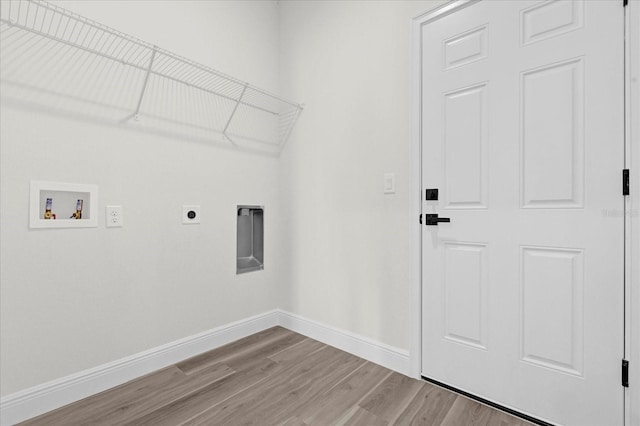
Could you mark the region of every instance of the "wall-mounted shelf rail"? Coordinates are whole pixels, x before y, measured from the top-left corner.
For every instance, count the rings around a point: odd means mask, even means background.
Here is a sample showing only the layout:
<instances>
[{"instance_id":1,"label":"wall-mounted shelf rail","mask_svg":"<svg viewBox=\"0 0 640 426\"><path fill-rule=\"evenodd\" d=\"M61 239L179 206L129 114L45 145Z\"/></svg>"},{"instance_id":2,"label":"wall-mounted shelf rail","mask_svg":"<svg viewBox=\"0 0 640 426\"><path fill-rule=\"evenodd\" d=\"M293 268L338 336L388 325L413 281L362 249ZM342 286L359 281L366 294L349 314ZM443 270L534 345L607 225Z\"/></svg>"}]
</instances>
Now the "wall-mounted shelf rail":
<instances>
[{"instance_id":1,"label":"wall-mounted shelf rail","mask_svg":"<svg viewBox=\"0 0 640 426\"><path fill-rule=\"evenodd\" d=\"M108 120L149 130L206 140L211 140L259 150L279 151L285 143L301 111L302 106L235 78L47 2L39 0L1 0L0 5L0 79L3 97L55 111Z\"/></svg>"}]
</instances>

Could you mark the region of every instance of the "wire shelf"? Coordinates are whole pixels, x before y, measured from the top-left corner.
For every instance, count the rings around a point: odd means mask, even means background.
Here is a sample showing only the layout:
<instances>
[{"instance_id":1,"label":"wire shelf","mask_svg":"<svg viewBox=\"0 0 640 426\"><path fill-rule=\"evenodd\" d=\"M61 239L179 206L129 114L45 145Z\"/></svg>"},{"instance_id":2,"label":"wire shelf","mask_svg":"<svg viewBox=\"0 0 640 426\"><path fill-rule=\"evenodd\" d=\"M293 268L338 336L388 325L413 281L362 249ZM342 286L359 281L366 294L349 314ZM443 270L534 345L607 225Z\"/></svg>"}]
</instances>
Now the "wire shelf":
<instances>
[{"instance_id":1,"label":"wire shelf","mask_svg":"<svg viewBox=\"0 0 640 426\"><path fill-rule=\"evenodd\" d=\"M59 112L92 117L143 129L270 152L278 152L284 146L301 111L302 106L215 70L42 0L1 0L0 5L0 80L3 97L22 104L34 105Z\"/></svg>"}]
</instances>

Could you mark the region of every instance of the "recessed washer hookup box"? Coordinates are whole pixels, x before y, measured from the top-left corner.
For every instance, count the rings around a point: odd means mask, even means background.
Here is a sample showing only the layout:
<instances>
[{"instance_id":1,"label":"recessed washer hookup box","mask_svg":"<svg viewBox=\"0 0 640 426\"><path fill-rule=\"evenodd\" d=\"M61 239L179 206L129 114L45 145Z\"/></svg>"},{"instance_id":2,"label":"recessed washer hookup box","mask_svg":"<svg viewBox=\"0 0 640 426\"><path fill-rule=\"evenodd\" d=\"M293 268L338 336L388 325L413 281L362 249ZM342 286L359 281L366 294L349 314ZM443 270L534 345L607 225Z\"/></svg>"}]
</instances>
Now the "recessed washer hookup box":
<instances>
[{"instance_id":1,"label":"recessed washer hookup box","mask_svg":"<svg viewBox=\"0 0 640 426\"><path fill-rule=\"evenodd\" d=\"M264 270L264 210L263 206L257 206L237 205L237 274L261 270Z\"/></svg>"}]
</instances>

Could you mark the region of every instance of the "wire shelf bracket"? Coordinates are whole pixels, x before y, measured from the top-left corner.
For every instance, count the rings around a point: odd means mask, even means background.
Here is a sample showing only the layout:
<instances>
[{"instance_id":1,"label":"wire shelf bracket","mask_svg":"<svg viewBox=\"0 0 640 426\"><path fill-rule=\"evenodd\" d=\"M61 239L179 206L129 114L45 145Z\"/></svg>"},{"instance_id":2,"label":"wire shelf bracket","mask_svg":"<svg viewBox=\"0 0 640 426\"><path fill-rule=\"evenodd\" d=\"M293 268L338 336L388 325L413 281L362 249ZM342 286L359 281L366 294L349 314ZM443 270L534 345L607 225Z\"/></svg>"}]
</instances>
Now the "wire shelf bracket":
<instances>
[{"instance_id":1,"label":"wire shelf bracket","mask_svg":"<svg viewBox=\"0 0 640 426\"><path fill-rule=\"evenodd\" d=\"M149 66L147 70L140 94L136 109L130 116L126 117L124 121L128 121L132 118L139 120L139 116L138 116L144 95L146 89L153 64L157 50L154 46L149 63Z\"/></svg>"}]
</instances>

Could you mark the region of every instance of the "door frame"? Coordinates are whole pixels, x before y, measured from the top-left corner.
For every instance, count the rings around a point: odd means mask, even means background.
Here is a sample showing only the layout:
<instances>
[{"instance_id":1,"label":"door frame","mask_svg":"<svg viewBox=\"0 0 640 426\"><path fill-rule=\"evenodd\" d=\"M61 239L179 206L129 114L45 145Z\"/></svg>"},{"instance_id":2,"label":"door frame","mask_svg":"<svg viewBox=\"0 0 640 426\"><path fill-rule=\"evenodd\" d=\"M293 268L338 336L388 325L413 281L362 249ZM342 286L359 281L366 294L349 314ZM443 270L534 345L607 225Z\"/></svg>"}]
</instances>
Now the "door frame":
<instances>
[{"instance_id":1,"label":"door frame","mask_svg":"<svg viewBox=\"0 0 640 426\"><path fill-rule=\"evenodd\" d=\"M625 149L625 167L630 170L630 195L625 200L625 273L626 279L625 292L626 296L625 305L625 359L630 360L630 384L625 393L625 425L640 425L640 260L640 201L640 0L630 0L626 8L625 23L625 100L626 104Z\"/></svg>"},{"instance_id":2,"label":"door frame","mask_svg":"<svg viewBox=\"0 0 640 426\"><path fill-rule=\"evenodd\" d=\"M624 418L627 425L640 424L640 261L640 207L640 24L640 0L628 0L625 16L625 118L625 168L630 169L630 196L625 197L625 209L621 213L625 218L625 360L629 360L630 386L624 393ZM410 208L411 264L410 334L409 375L421 380L422 338L422 226L419 221L422 207L422 181L421 106L422 30L424 25L465 8L481 0L451 0L412 18L412 123Z\"/></svg>"}]
</instances>

